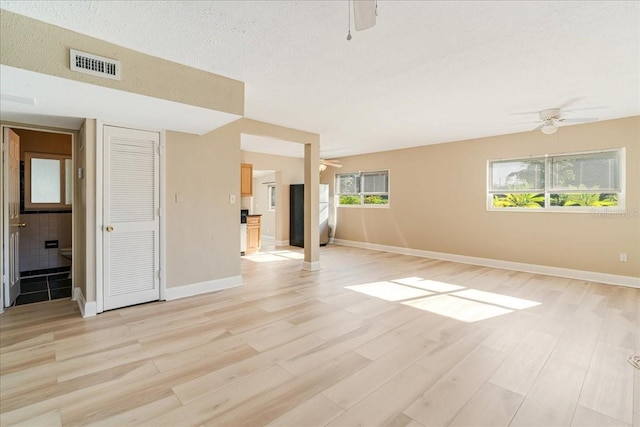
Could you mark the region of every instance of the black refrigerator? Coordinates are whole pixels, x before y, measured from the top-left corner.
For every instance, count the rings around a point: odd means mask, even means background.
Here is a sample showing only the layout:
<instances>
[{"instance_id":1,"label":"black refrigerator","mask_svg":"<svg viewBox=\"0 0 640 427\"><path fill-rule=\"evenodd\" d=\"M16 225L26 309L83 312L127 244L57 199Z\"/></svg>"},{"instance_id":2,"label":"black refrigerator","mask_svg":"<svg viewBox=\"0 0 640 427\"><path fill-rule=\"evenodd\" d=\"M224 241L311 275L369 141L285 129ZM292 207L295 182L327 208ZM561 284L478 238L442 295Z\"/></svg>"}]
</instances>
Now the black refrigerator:
<instances>
[{"instance_id":1,"label":"black refrigerator","mask_svg":"<svg viewBox=\"0 0 640 427\"><path fill-rule=\"evenodd\" d=\"M292 246L304 247L304 184L294 184L290 186L290 217L289 244ZM320 184L319 195L320 193L319 208L320 245L323 246L327 244L329 240L329 227L328 223L329 209L329 186L326 184Z\"/></svg>"}]
</instances>

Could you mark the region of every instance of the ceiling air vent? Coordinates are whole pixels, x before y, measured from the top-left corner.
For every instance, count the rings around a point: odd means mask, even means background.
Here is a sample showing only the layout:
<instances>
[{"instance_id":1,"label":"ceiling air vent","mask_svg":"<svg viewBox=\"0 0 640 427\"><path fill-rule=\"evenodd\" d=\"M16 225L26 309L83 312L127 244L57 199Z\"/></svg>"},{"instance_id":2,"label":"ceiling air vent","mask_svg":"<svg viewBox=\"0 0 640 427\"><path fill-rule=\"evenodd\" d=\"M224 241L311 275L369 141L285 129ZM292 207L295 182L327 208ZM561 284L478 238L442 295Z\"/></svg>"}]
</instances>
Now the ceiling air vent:
<instances>
[{"instance_id":1,"label":"ceiling air vent","mask_svg":"<svg viewBox=\"0 0 640 427\"><path fill-rule=\"evenodd\" d=\"M99 56L70 49L70 70L116 80L120 80L120 62L115 60Z\"/></svg>"}]
</instances>

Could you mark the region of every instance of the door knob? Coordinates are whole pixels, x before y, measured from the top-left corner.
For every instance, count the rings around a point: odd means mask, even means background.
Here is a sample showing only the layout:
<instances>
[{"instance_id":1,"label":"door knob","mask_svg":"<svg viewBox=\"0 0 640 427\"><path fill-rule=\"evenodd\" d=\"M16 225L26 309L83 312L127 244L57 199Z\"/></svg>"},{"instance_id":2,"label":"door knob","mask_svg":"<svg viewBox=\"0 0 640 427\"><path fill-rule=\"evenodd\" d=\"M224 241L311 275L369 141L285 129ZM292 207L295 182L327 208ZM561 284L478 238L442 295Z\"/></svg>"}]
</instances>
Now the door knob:
<instances>
[{"instance_id":1,"label":"door knob","mask_svg":"<svg viewBox=\"0 0 640 427\"><path fill-rule=\"evenodd\" d=\"M107 232L112 232L114 231L114 227L112 226L107 226L106 229Z\"/></svg>"}]
</instances>

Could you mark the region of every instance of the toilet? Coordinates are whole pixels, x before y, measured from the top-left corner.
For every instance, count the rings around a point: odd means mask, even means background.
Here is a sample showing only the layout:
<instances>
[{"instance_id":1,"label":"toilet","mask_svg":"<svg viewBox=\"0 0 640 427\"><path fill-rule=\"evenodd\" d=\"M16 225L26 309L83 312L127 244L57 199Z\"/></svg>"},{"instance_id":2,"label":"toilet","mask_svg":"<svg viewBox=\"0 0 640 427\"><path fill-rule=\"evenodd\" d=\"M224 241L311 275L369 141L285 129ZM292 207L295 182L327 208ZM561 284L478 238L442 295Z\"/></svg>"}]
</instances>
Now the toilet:
<instances>
[{"instance_id":1,"label":"toilet","mask_svg":"<svg viewBox=\"0 0 640 427\"><path fill-rule=\"evenodd\" d=\"M61 248L59 254L60 252L60 256L61 256L71 261L72 261L72 247L68 247L66 248ZM71 267L68 278L71 279L72 277L72 273L73 269Z\"/></svg>"},{"instance_id":2,"label":"toilet","mask_svg":"<svg viewBox=\"0 0 640 427\"><path fill-rule=\"evenodd\" d=\"M67 247L69 248L61 248L60 251L60 255L65 258L71 261L72 259L72 247Z\"/></svg>"}]
</instances>

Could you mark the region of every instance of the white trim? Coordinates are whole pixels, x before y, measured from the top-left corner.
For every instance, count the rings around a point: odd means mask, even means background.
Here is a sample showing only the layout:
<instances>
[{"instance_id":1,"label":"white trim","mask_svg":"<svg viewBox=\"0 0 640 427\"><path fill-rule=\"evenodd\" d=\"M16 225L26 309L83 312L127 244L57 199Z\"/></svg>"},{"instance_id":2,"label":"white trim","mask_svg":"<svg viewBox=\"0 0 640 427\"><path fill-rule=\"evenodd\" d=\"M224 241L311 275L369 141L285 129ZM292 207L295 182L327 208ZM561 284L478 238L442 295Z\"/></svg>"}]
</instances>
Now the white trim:
<instances>
[{"instance_id":1,"label":"white trim","mask_svg":"<svg viewBox=\"0 0 640 427\"><path fill-rule=\"evenodd\" d=\"M508 261L483 258L406 248L384 245L346 240L334 238L333 243L338 245L349 246L367 249L442 260L509 270L563 277L606 284L623 286L636 288L640 288L640 277L626 276L604 273L556 267Z\"/></svg>"},{"instance_id":2,"label":"white trim","mask_svg":"<svg viewBox=\"0 0 640 427\"><path fill-rule=\"evenodd\" d=\"M97 312L100 313L104 311L103 277L104 273L103 260L103 232L102 234L104 208L103 199L104 171L103 167L104 151L104 126L159 133L159 145L160 151L159 161L160 165L159 170L159 190L160 218L159 265L160 271L159 300L165 300L174 299L167 296L166 279L166 197L165 193L166 177L166 163L165 148L166 134L164 130L152 129L127 125L117 124L96 120L96 147L95 151L96 161L95 167L96 173L96 187L95 191L96 213L96 296Z\"/></svg>"},{"instance_id":3,"label":"white trim","mask_svg":"<svg viewBox=\"0 0 640 427\"><path fill-rule=\"evenodd\" d=\"M194 296L206 293L218 291L235 287L241 286L243 282L242 276L238 275L239 276L229 276L229 277L202 282L176 287L167 288L165 294L167 300L172 300Z\"/></svg>"},{"instance_id":4,"label":"white trim","mask_svg":"<svg viewBox=\"0 0 640 427\"><path fill-rule=\"evenodd\" d=\"M105 123L96 119L95 128L96 137L95 156L95 229L96 236L95 241L95 282L96 286L95 293L97 312L100 313L104 311L103 282L103 235L102 231L103 223L103 162L104 155L103 150L104 145L103 136Z\"/></svg>"},{"instance_id":5,"label":"white trim","mask_svg":"<svg viewBox=\"0 0 640 427\"><path fill-rule=\"evenodd\" d=\"M96 316L97 312L97 307L96 302L86 302L86 301L81 289L78 287L73 288L73 295L72 300L78 301L77 302L83 318L92 317Z\"/></svg>"},{"instance_id":6,"label":"white trim","mask_svg":"<svg viewBox=\"0 0 640 427\"><path fill-rule=\"evenodd\" d=\"M164 189L166 188L166 164L165 147L166 135L164 130L159 132L160 139L159 140L159 187L160 191L159 198L160 209L159 252L160 259L159 260L160 275L159 294L160 300L166 300L166 212L166 197Z\"/></svg>"},{"instance_id":7,"label":"white trim","mask_svg":"<svg viewBox=\"0 0 640 427\"><path fill-rule=\"evenodd\" d=\"M337 180L340 175L353 175L357 174L361 177L365 174L371 174L383 172L387 173L387 192L368 192L360 191L357 195L360 197L360 204L349 204L341 205L339 202L340 196L345 195L355 195L357 194L342 194L334 190L334 203L337 208L363 208L386 209L390 208L391 200L390 194L391 192L391 177L390 169L373 169L373 170L353 172L338 173L334 173L333 183L334 181L334 189L338 188ZM364 204L364 198L369 195L386 195L388 203L386 204ZM363 186L361 184L361 190Z\"/></svg>"},{"instance_id":8,"label":"white trim","mask_svg":"<svg viewBox=\"0 0 640 427\"><path fill-rule=\"evenodd\" d=\"M276 240L275 242L275 246L288 246L290 245L290 241L288 240Z\"/></svg>"},{"instance_id":9,"label":"white trim","mask_svg":"<svg viewBox=\"0 0 640 427\"><path fill-rule=\"evenodd\" d=\"M5 211L5 202L4 198L5 192L4 186L8 184L8 171L5 175L6 167L5 168L6 146L6 141L4 141L4 128L28 130L46 133L69 135L71 139L72 152L71 156L73 164L74 174L75 170L76 155L74 157L76 140L76 133L80 130L66 129L56 129L49 126L44 126L38 127L34 124L4 123L0 123L0 222L0 226L2 237L0 241L0 314L4 312L4 299L6 296L4 290L5 281L8 280L8 252L3 250L2 247L8 247L8 232L4 233L8 228L8 218ZM75 219L72 212L72 242L74 241L75 235ZM75 192L75 178L72 182L72 193ZM74 285L72 280L72 289L74 289ZM5 236L7 240L4 242ZM73 262L71 267L73 270Z\"/></svg>"},{"instance_id":10,"label":"white trim","mask_svg":"<svg viewBox=\"0 0 640 427\"><path fill-rule=\"evenodd\" d=\"M5 299L4 290L8 277L8 251L3 250L9 247L8 241L9 227L7 215L8 211L8 200L5 204L5 185L8 185L8 168L5 167L5 162L7 142L4 140L5 128L5 125L0 126L0 187L0 228L1 232L0 251L0 313L4 312Z\"/></svg>"},{"instance_id":11,"label":"white trim","mask_svg":"<svg viewBox=\"0 0 640 427\"><path fill-rule=\"evenodd\" d=\"M302 270L307 271L317 271L321 269L320 262L318 261L310 261L312 262L307 261L303 261Z\"/></svg>"},{"instance_id":12,"label":"white trim","mask_svg":"<svg viewBox=\"0 0 640 427\"><path fill-rule=\"evenodd\" d=\"M545 212L568 213L588 213L625 211L626 205L626 147L618 147L591 151L541 155L508 159L487 160L486 178L486 211L491 212ZM619 181L620 187L619 191L604 189L600 190L581 190L577 189L555 190L551 188L552 182L552 160L557 157L609 153L614 152L618 155ZM492 163L497 162L513 161L536 160L544 160L545 176L545 188L535 190L492 190ZM618 195L617 205L596 207L592 206L550 206L550 194L583 193L589 192L604 193L614 193ZM493 207L493 198L496 194L521 193L544 194L544 205L539 208L506 207Z\"/></svg>"}]
</instances>

